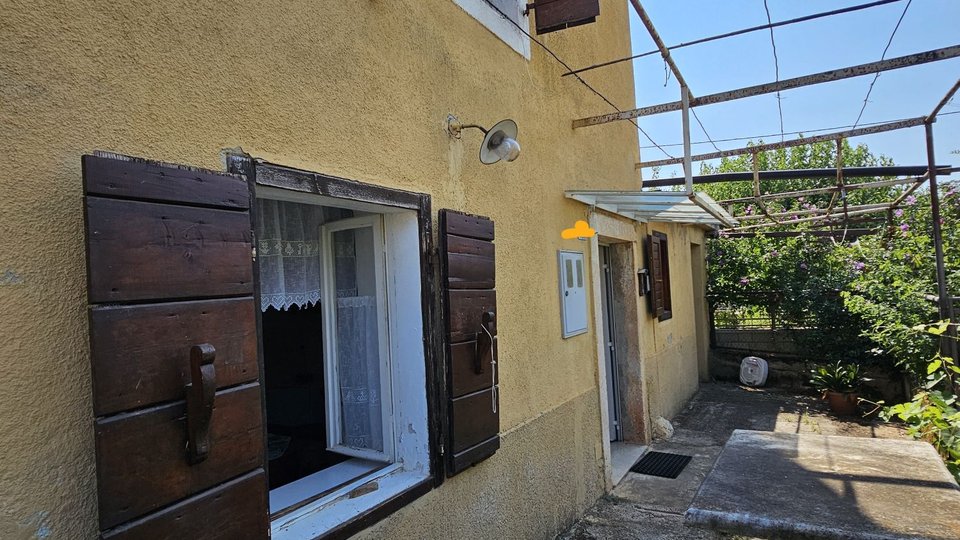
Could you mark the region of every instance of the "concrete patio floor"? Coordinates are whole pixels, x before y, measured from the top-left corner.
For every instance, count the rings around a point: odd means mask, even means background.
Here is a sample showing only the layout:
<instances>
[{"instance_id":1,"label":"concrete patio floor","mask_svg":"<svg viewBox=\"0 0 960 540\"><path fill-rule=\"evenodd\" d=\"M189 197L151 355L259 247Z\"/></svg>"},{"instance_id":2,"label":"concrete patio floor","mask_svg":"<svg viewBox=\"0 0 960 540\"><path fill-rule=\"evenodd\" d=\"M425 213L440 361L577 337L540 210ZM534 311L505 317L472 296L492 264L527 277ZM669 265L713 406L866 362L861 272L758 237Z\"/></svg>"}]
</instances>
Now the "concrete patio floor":
<instances>
[{"instance_id":1,"label":"concrete patio floor","mask_svg":"<svg viewBox=\"0 0 960 540\"><path fill-rule=\"evenodd\" d=\"M751 389L731 384L712 383L704 384L682 413L674 421L675 434L671 439L654 442L649 449L694 456L692 460L677 479L667 479L628 472L612 493L602 498L586 515L557 537L559 540L701 539L716 539L724 537L711 531L687 527L683 523L683 515L718 456L724 444L735 429L884 438L906 438L903 430L896 426L854 418L842 419L832 416L823 403L814 396L798 395L777 390Z\"/></svg>"}]
</instances>

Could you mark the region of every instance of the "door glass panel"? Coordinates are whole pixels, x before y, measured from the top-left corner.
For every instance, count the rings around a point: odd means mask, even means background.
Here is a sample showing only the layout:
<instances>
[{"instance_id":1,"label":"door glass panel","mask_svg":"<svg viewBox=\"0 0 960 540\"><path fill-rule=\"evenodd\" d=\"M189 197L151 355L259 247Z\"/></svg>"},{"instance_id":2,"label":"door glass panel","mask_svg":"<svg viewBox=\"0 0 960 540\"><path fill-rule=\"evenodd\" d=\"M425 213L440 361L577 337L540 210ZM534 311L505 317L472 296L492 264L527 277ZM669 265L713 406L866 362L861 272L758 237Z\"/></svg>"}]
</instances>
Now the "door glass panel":
<instances>
[{"instance_id":1,"label":"door glass panel","mask_svg":"<svg viewBox=\"0 0 960 540\"><path fill-rule=\"evenodd\" d=\"M363 227L332 232L334 256L334 283L336 295L336 349L337 375L341 405L341 444L348 447L384 451L383 428L383 406L381 400L381 359L377 283L374 258L377 252L372 227Z\"/></svg>"},{"instance_id":2,"label":"door glass panel","mask_svg":"<svg viewBox=\"0 0 960 540\"><path fill-rule=\"evenodd\" d=\"M571 259L565 256L564 260L565 264L565 268L566 286L568 289L574 287L573 280L573 263Z\"/></svg>"}]
</instances>

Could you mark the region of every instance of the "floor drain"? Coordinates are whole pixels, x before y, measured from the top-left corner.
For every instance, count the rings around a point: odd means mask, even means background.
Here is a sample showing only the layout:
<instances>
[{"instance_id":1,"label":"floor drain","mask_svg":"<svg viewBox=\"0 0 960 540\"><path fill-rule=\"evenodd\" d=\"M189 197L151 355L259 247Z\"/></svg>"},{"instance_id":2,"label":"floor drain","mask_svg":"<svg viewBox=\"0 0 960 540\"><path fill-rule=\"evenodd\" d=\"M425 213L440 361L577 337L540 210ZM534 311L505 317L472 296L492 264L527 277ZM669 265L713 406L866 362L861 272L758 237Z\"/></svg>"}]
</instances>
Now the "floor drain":
<instances>
[{"instance_id":1,"label":"floor drain","mask_svg":"<svg viewBox=\"0 0 960 540\"><path fill-rule=\"evenodd\" d=\"M691 460L692 456L652 451L644 455L644 457L629 470L636 473L642 474L675 479L682 471Z\"/></svg>"}]
</instances>

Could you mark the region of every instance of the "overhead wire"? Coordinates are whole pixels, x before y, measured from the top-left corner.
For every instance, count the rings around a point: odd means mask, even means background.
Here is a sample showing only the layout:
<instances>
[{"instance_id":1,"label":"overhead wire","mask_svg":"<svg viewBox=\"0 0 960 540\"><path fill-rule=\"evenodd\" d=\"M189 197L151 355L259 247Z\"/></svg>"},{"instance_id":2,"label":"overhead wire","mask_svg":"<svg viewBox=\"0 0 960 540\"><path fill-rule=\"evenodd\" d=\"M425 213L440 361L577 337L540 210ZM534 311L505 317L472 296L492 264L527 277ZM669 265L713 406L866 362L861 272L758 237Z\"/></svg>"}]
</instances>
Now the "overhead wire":
<instances>
[{"instance_id":1,"label":"overhead wire","mask_svg":"<svg viewBox=\"0 0 960 540\"><path fill-rule=\"evenodd\" d=\"M555 53L543 43L535 37L530 34L525 28L507 15L496 5L490 0L483 0L487 5L493 9L505 20L517 28L518 30L541 48L568 71L572 71L572 68ZM578 75L574 74L576 79L593 93L599 97L618 112L624 112L618 106ZM675 158L660 145L633 119L629 119L630 123L634 125L650 142L664 154L671 159Z\"/></svg>"},{"instance_id":2,"label":"overhead wire","mask_svg":"<svg viewBox=\"0 0 960 540\"><path fill-rule=\"evenodd\" d=\"M890 48L893 40L913 0L908 0L890 36L881 56L881 61L885 59L886 55ZM868 90L857 118L853 125L855 128L858 124L862 117L875 84L880 76L880 72L877 72L869 85Z\"/></svg>"},{"instance_id":3,"label":"overhead wire","mask_svg":"<svg viewBox=\"0 0 960 540\"><path fill-rule=\"evenodd\" d=\"M764 7L768 23L770 26L769 31L771 44L774 58L776 82L779 82L779 64L771 17L767 0L763 0ZM782 101L781 92L777 90L776 95L779 116L781 143L784 139L784 127L782 107Z\"/></svg>"},{"instance_id":4,"label":"overhead wire","mask_svg":"<svg viewBox=\"0 0 960 540\"><path fill-rule=\"evenodd\" d=\"M668 51L745 34L766 29L804 22L820 18L848 13L891 3L903 1L904 0L879 0L867 3L809 15L765 25L761 25L729 32L682 43L668 47ZM572 75L583 72L660 53L659 49L649 51L628 57L627 57L601 63L564 73L563 76Z\"/></svg>"}]
</instances>

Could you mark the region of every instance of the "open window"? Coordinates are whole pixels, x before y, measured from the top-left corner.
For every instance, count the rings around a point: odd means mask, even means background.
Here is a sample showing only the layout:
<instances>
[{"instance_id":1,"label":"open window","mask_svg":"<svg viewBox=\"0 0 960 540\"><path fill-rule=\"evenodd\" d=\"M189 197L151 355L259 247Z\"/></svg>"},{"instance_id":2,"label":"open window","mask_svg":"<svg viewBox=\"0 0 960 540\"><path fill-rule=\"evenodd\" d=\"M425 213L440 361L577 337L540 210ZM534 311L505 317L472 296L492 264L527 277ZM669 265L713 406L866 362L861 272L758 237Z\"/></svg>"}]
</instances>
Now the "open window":
<instances>
[{"instance_id":1,"label":"open window","mask_svg":"<svg viewBox=\"0 0 960 540\"><path fill-rule=\"evenodd\" d=\"M672 318L671 294L668 241L667 236L663 233L656 231L646 237L646 245L648 272L650 283L648 298L648 306L652 314L657 317L660 322Z\"/></svg>"},{"instance_id":2,"label":"open window","mask_svg":"<svg viewBox=\"0 0 960 540\"><path fill-rule=\"evenodd\" d=\"M289 189L285 182L295 171L259 163L256 167L255 236L257 240L258 291L261 309L266 423L269 452L267 467L272 536L276 539L310 537L308 531L332 530L354 519L361 519L379 506L419 486L429 488L432 483L430 425L427 389L433 372L427 364L425 330L431 304L423 293L431 278L429 267L423 267L422 224L419 210L390 204L389 189L350 199L319 195L316 183L307 191ZM302 173L306 180L318 181L315 175Z\"/></svg>"},{"instance_id":3,"label":"open window","mask_svg":"<svg viewBox=\"0 0 960 540\"><path fill-rule=\"evenodd\" d=\"M432 250L430 197L253 161L248 156L228 156L230 174L112 155L84 156L83 161L99 510L101 538L315 538L353 535L440 484L442 480L492 456L500 446L499 431L493 222L485 218L441 209L440 251Z\"/></svg>"}]
</instances>

